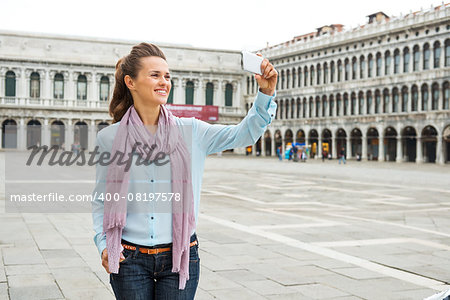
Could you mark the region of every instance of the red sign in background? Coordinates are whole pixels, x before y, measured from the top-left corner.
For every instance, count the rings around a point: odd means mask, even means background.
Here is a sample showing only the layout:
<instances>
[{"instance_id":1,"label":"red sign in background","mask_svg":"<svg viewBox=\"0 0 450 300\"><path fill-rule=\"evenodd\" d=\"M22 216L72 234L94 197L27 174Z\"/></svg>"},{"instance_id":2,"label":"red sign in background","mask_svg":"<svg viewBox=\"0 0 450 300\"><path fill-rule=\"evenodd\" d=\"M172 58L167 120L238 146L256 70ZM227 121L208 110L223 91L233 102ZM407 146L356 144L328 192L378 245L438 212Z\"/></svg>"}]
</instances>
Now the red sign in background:
<instances>
[{"instance_id":1,"label":"red sign in background","mask_svg":"<svg viewBox=\"0 0 450 300\"><path fill-rule=\"evenodd\" d=\"M172 113L174 115L178 117L186 117L188 118L193 117L205 121L218 121L218 106L206 105L193 105L171 104L166 104L166 108L168 108Z\"/></svg>"}]
</instances>

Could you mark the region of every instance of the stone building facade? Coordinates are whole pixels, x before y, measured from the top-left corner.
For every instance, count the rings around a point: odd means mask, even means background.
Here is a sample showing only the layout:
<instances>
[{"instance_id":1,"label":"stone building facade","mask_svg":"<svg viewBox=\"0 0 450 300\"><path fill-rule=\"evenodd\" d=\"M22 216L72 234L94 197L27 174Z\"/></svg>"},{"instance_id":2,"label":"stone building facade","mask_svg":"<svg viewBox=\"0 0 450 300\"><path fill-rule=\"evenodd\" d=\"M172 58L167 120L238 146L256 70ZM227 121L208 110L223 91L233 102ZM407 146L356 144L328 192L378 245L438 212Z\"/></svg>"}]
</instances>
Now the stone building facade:
<instances>
[{"instance_id":1,"label":"stone building facade","mask_svg":"<svg viewBox=\"0 0 450 300\"><path fill-rule=\"evenodd\" d=\"M450 4L397 17L389 17L381 12L369 16L368 24L344 31L342 24L324 26L311 33L296 37L289 41L259 51L272 61L280 74L277 91L278 110L276 119L256 146L256 150L264 155L275 155L277 147L282 147L283 152L289 143L297 142L309 148L311 157L321 157L322 153L337 158L343 147L348 159L360 156L364 160L389 161L431 162L444 163L450 161L450 114L449 91L450 69ZM251 76L247 76L245 84L245 96L246 108L250 107L256 92L255 82Z\"/></svg>"},{"instance_id":2,"label":"stone building facade","mask_svg":"<svg viewBox=\"0 0 450 300\"><path fill-rule=\"evenodd\" d=\"M75 141L79 142L82 148L93 150L97 131L112 123L108 111L108 101L114 85L115 64L119 58L127 54L138 41L129 41L4 31L0 31L0 135L0 147L24 150L29 146L38 143L42 145L59 145L68 150ZM240 53L236 51L197 48L183 45L158 44L166 55L171 73L172 83L170 102L176 104L215 105L219 107L219 124L236 124L245 116L245 112L241 88L244 78L240 63Z\"/></svg>"}]
</instances>

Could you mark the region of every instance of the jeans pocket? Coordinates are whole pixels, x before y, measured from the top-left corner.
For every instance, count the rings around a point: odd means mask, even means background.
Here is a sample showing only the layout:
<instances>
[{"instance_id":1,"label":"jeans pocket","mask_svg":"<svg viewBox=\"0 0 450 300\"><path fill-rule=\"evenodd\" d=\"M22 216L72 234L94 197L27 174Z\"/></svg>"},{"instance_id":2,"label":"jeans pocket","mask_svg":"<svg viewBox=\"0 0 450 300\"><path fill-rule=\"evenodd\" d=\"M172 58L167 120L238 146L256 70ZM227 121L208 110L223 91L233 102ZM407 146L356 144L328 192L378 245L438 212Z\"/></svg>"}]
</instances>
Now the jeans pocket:
<instances>
[{"instance_id":1,"label":"jeans pocket","mask_svg":"<svg viewBox=\"0 0 450 300\"><path fill-rule=\"evenodd\" d=\"M120 264L123 264L129 261L130 258L132 257L133 251L126 249L124 249L122 253L125 258L125 259L120 262Z\"/></svg>"},{"instance_id":2,"label":"jeans pocket","mask_svg":"<svg viewBox=\"0 0 450 300\"><path fill-rule=\"evenodd\" d=\"M198 262L199 260L198 249L198 245L196 245L191 247L190 248L190 259L189 257L190 262Z\"/></svg>"}]
</instances>

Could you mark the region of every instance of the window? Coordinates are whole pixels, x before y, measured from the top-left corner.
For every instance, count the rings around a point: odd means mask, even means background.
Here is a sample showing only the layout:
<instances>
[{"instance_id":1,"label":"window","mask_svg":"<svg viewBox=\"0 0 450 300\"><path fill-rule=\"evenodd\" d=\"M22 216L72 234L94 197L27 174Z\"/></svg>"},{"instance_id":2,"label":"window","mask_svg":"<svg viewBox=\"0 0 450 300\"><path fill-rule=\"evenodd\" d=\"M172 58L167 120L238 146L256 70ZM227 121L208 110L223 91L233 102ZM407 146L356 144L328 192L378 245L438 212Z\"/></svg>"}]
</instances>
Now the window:
<instances>
[{"instance_id":1,"label":"window","mask_svg":"<svg viewBox=\"0 0 450 300\"><path fill-rule=\"evenodd\" d=\"M292 88L295 88L296 80L296 74L295 69L292 69Z\"/></svg>"},{"instance_id":2,"label":"window","mask_svg":"<svg viewBox=\"0 0 450 300\"><path fill-rule=\"evenodd\" d=\"M445 42L445 65L446 67L450 66L450 39L447 39Z\"/></svg>"},{"instance_id":3,"label":"window","mask_svg":"<svg viewBox=\"0 0 450 300\"><path fill-rule=\"evenodd\" d=\"M306 102L306 98L304 98L303 101L303 108L302 110L303 114L303 118L306 118L306 107L307 103Z\"/></svg>"},{"instance_id":4,"label":"window","mask_svg":"<svg viewBox=\"0 0 450 300\"><path fill-rule=\"evenodd\" d=\"M317 97L316 98L315 104L316 102L315 115L317 117L319 117L320 103L320 99L321 98Z\"/></svg>"},{"instance_id":5,"label":"window","mask_svg":"<svg viewBox=\"0 0 450 300\"><path fill-rule=\"evenodd\" d=\"M349 80L350 74L349 76L350 72L350 66L349 61L347 58L345 61L345 81Z\"/></svg>"},{"instance_id":6,"label":"window","mask_svg":"<svg viewBox=\"0 0 450 300\"><path fill-rule=\"evenodd\" d=\"M87 98L87 80L85 75L80 75L78 76L77 85L77 99L80 100L86 100Z\"/></svg>"},{"instance_id":7,"label":"window","mask_svg":"<svg viewBox=\"0 0 450 300\"><path fill-rule=\"evenodd\" d=\"M213 105L214 87L213 83L209 82L206 85L205 99L206 101L205 105Z\"/></svg>"},{"instance_id":8,"label":"window","mask_svg":"<svg viewBox=\"0 0 450 300\"><path fill-rule=\"evenodd\" d=\"M310 68L310 85L313 85L314 83L314 74L315 76L314 68L312 65Z\"/></svg>"},{"instance_id":9,"label":"window","mask_svg":"<svg viewBox=\"0 0 450 300\"><path fill-rule=\"evenodd\" d=\"M408 89L406 86L402 88L402 112L407 112L408 102Z\"/></svg>"},{"instance_id":10,"label":"window","mask_svg":"<svg viewBox=\"0 0 450 300\"><path fill-rule=\"evenodd\" d=\"M329 115L330 117L333 116L334 104L334 99L333 95L330 95L330 100Z\"/></svg>"},{"instance_id":11,"label":"window","mask_svg":"<svg viewBox=\"0 0 450 300\"><path fill-rule=\"evenodd\" d=\"M449 109L450 102L449 97L450 99L450 92L449 83L448 81L443 84L443 97L444 95L443 103L443 109Z\"/></svg>"},{"instance_id":12,"label":"window","mask_svg":"<svg viewBox=\"0 0 450 300\"><path fill-rule=\"evenodd\" d=\"M433 57L434 58L433 61L434 61L433 66L435 68L439 68L440 64L441 49L439 41L434 43L433 52L434 50Z\"/></svg>"},{"instance_id":13,"label":"window","mask_svg":"<svg viewBox=\"0 0 450 300\"><path fill-rule=\"evenodd\" d=\"M388 51L386 52L385 53L385 75L389 75L390 73L390 69L391 59L390 52Z\"/></svg>"},{"instance_id":14,"label":"window","mask_svg":"<svg viewBox=\"0 0 450 300\"><path fill-rule=\"evenodd\" d=\"M317 65L317 75L316 84L319 85L321 84L321 80L322 74L321 66L319 65Z\"/></svg>"},{"instance_id":15,"label":"window","mask_svg":"<svg viewBox=\"0 0 450 300\"><path fill-rule=\"evenodd\" d=\"M375 114L381 113L380 112L381 96L379 90L376 90L375 95Z\"/></svg>"},{"instance_id":16,"label":"window","mask_svg":"<svg viewBox=\"0 0 450 300\"><path fill-rule=\"evenodd\" d=\"M432 105L431 109L433 110L437 110L438 109L439 93L439 85L436 83L435 82L432 86Z\"/></svg>"},{"instance_id":17,"label":"window","mask_svg":"<svg viewBox=\"0 0 450 300\"><path fill-rule=\"evenodd\" d=\"M428 109L428 103L429 97L428 86L425 84L423 84L421 89L422 95L422 111L427 111Z\"/></svg>"},{"instance_id":18,"label":"window","mask_svg":"<svg viewBox=\"0 0 450 300\"><path fill-rule=\"evenodd\" d=\"M358 100L359 102L359 109L358 114L361 115L363 114L364 108L364 95L361 91L359 94Z\"/></svg>"},{"instance_id":19,"label":"window","mask_svg":"<svg viewBox=\"0 0 450 300\"><path fill-rule=\"evenodd\" d=\"M327 103L326 96L323 96L322 101L322 117L325 117L326 115Z\"/></svg>"},{"instance_id":20,"label":"window","mask_svg":"<svg viewBox=\"0 0 450 300\"><path fill-rule=\"evenodd\" d=\"M392 92L393 98L392 108L392 112L398 112L399 97L398 90L397 88L394 88Z\"/></svg>"},{"instance_id":21,"label":"window","mask_svg":"<svg viewBox=\"0 0 450 300\"><path fill-rule=\"evenodd\" d=\"M336 116L339 116L340 115L341 107L341 97L339 93L336 97Z\"/></svg>"},{"instance_id":22,"label":"window","mask_svg":"<svg viewBox=\"0 0 450 300\"><path fill-rule=\"evenodd\" d=\"M37 72L33 72L30 77L30 97L33 98L39 98L40 96L40 76Z\"/></svg>"},{"instance_id":23,"label":"window","mask_svg":"<svg viewBox=\"0 0 450 300\"><path fill-rule=\"evenodd\" d=\"M55 74L54 81L54 99L63 99L64 97L64 78L62 74L58 73L59 74Z\"/></svg>"},{"instance_id":24,"label":"window","mask_svg":"<svg viewBox=\"0 0 450 300\"><path fill-rule=\"evenodd\" d=\"M295 105L294 99L291 99L291 119L295 118L294 117L294 113Z\"/></svg>"},{"instance_id":25,"label":"window","mask_svg":"<svg viewBox=\"0 0 450 300\"><path fill-rule=\"evenodd\" d=\"M387 113L388 112L389 98L389 90L387 89L386 88L383 92L383 113Z\"/></svg>"},{"instance_id":26,"label":"window","mask_svg":"<svg viewBox=\"0 0 450 300\"><path fill-rule=\"evenodd\" d=\"M430 51L429 45L427 42L424 46L424 48L423 53L424 51L423 58L423 68L424 70L428 70L429 69Z\"/></svg>"},{"instance_id":27,"label":"window","mask_svg":"<svg viewBox=\"0 0 450 300\"><path fill-rule=\"evenodd\" d=\"M6 73L5 80L5 96L8 97L15 97L16 95L16 77L14 72L13 71L9 71Z\"/></svg>"},{"instance_id":28,"label":"window","mask_svg":"<svg viewBox=\"0 0 450 300\"><path fill-rule=\"evenodd\" d=\"M405 73L409 72L409 63L410 57L409 48L405 48L403 52L403 72Z\"/></svg>"},{"instance_id":29,"label":"window","mask_svg":"<svg viewBox=\"0 0 450 300\"><path fill-rule=\"evenodd\" d=\"M377 53L376 62L376 76L381 76L382 64L382 60L381 53Z\"/></svg>"},{"instance_id":30,"label":"window","mask_svg":"<svg viewBox=\"0 0 450 300\"><path fill-rule=\"evenodd\" d=\"M171 87L168 98L167 103L171 104L173 103L174 91L175 87L172 79L171 81ZM249 78L247 78L248 80L247 79L248 84L247 89L249 86Z\"/></svg>"},{"instance_id":31,"label":"window","mask_svg":"<svg viewBox=\"0 0 450 300\"><path fill-rule=\"evenodd\" d=\"M342 79L342 64L340 60L338 60L337 67L338 70L336 71L338 72L337 76L337 80L339 83Z\"/></svg>"},{"instance_id":32,"label":"window","mask_svg":"<svg viewBox=\"0 0 450 300\"><path fill-rule=\"evenodd\" d=\"M194 97L194 82L190 81L189 80L186 84L185 95L185 103L188 105L193 105Z\"/></svg>"},{"instance_id":33,"label":"window","mask_svg":"<svg viewBox=\"0 0 450 300\"><path fill-rule=\"evenodd\" d=\"M372 99L372 94L369 90L369 92L367 92L367 96L366 103L367 101L366 110L367 114L371 114L371 109L373 100Z\"/></svg>"},{"instance_id":34,"label":"window","mask_svg":"<svg viewBox=\"0 0 450 300\"><path fill-rule=\"evenodd\" d=\"M301 105L301 101L300 98L297 98L297 113L296 118L298 119L300 116Z\"/></svg>"},{"instance_id":35,"label":"window","mask_svg":"<svg viewBox=\"0 0 450 300\"><path fill-rule=\"evenodd\" d=\"M285 81L284 70L282 70L281 73L281 89L283 90L285 87Z\"/></svg>"},{"instance_id":36,"label":"window","mask_svg":"<svg viewBox=\"0 0 450 300\"><path fill-rule=\"evenodd\" d=\"M308 69L306 66L304 69L304 86L307 86L308 84L308 77L309 79Z\"/></svg>"},{"instance_id":37,"label":"window","mask_svg":"<svg viewBox=\"0 0 450 300\"><path fill-rule=\"evenodd\" d=\"M355 58L353 58L352 63L352 78L354 81L357 77L357 59Z\"/></svg>"},{"instance_id":38,"label":"window","mask_svg":"<svg viewBox=\"0 0 450 300\"><path fill-rule=\"evenodd\" d=\"M363 79L364 77L365 69L365 65L364 56L361 56L360 59L360 79Z\"/></svg>"},{"instance_id":39,"label":"window","mask_svg":"<svg viewBox=\"0 0 450 300\"><path fill-rule=\"evenodd\" d=\"M301 87L302 77L302 72L300 66L298 69L298 79L297 86L300 87Z\"/></svg>"},{"instance_id":40,"label":"window","mask_svg":"<svg viewBox=\"0 0 450 300\"><path fill-rule=\"evenodd\" d=\"M418 107L418 89L416 85L415 84L412 88L411 95L412 93L412 105L411 110L413 111L417 111Z\"/></svg>"},{"instance_id":41,"label":"window","mask_svg":"<svg viewBox=\"0 0 450 300\"><path fill-rule=\"evenodd\" d=\"M228 83L225 88L225 106L232 106L233 88L232 84Z\"/></svg>"},{"instance_id":42,"label":"window","mask_svg":"<svg viewBox=\"0 0 450 300\"><path fill-rule=\"evenodd\" d=\"M324 65L324 72L323 83L326 84L328 83L328 66L326 62Z\"/></svg>"},{"instance_id":43,"label":"window","mask_svg":"<svg viewBox=\"0 0 450 300\"><path fill-rule=\"evenodd\" d=\"M398 74L400 70L400 52L397 48L394 52L394 74Z\"/></svg>"},{"instance_id":44,"label":"window","mask_svg":"<svg viewBox=\"0 0 450 300\"><path fill-rule=\"evenodd\" d=\"M330 82L332 83L334 82L335 70L335 66L334 62L331 62L330 65Z\"/></svg>"},{"instance_id":45,"label":"window","mask_svg":"<svg viewBox=\"0 0 450 300\"><path fill-rule=\"evenodd\" d=\"M290 70L287 70L286 73L286 89L288 89L291 87L289 86L290 80Z\"/></svg>"},{"instance_id":46,"label":"window","mask_svg":"<svg viewBox=\"0 0 450 300\"><path fill-rule=\"evenodd\" d=\"M419 46L415 45L413 49L413 71L418 71L419 69L420 55L420 51Z\"/></svg>"},{"instance_id":47,"label":"window","mask_svg":"<svg viewBox=\"0 0 450 300\"><path fill-rule=\"evenodd\" d=\"M109 88L110 90L109 78L106 76L102 76L100 82L100 101L107 101L109 96Z\"/></svg>"},{"instance_id":48,"label":"window","mask_svg":"<svg viewBox=\"0 0 450 300\"><path fill-rule=\"evenodd\" d=\"M372 54L369 54L368 59L368 74L367 76L368 78L372 77L373 69L373 59Z\"/></svg>"},{"instance_id":49,"label":"window","mask_svg":"<svg viewBox=\"0 0 450 300\"><path fill-rule=\"evenodd\" d=\"M355 93L352 93L351 98L351 115L355 115L356 109L356 97Z\"/></svg>"},{"instance_id":50,"label":"window","mask_svg":"<svg viewBox=\"0 0 450 300\"><path fill-rule=\"evenodd\" d=\"M313 107L313 99L314 98L310 97L309 102L309 106L308 117L311 118L313 117L312 111Z\"/></svg>"}]
</instances>

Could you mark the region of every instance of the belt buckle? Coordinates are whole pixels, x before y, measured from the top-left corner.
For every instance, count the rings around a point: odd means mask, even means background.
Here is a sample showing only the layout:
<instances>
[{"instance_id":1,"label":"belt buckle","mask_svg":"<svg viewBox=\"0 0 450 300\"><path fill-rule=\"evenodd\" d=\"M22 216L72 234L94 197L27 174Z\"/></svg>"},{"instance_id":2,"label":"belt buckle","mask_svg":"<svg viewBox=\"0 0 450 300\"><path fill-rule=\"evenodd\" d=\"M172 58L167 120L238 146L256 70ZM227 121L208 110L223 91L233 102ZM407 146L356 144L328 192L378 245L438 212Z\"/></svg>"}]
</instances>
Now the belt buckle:
<instances>
[{"instance_id":1,"label":"belt buckle","mask_svg":"<svg viewBox=\"0 0 450 300\"><path fill-rule=\"evenodd\" d=\"M147 254L150 255L151 254L151 250L153 250L148 248L147 250Z\"/></svg>"}]
</instances>

